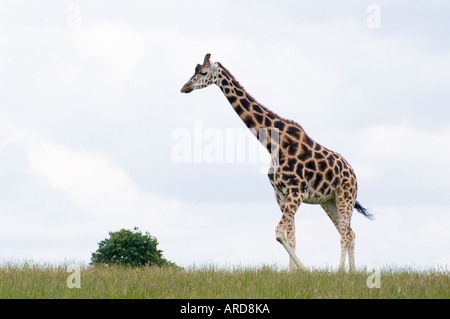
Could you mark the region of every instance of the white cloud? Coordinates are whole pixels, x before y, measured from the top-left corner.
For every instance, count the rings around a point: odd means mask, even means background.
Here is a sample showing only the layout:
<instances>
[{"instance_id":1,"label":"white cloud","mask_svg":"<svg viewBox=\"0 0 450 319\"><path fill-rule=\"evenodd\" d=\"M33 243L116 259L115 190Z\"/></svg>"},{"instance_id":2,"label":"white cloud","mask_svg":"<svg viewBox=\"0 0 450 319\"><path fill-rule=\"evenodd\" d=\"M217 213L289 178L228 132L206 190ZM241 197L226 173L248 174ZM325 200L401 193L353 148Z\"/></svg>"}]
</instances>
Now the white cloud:
<instances>
[{"instance_id":1,"label":"white cloud","mask_svg":"<svg viewBox=\"0 0 450 319\"><path fill-rule=\"evenodd\" d=\"M32 172L36 174L42 174L49 182L54 189L66 192L70 198L76 202L93 210L96 210L106 215L114 215L115 212L123 212L126 208L135 204L138 199L138 192L137 188L126 173L120 168L111 163L110 159L100 152L93 153L71 150L65 146L45 141L31 144L28 150L28 156Z\"/></svg>"},{"instance_id":2,"label":"white cloud","mask_svg":"<svg viewBox=\"0 0 450 319\"><path fill-rule=\"evenodd\" d=\"M431 130L418 129L404 122L399 124L370 126L359 135L353 138L352 146L354 150L352 165L355 164L356 175L361 178L359 183L361 196L372 205L384 205L388 203L394 205L416 204L421 205L444 205L448 203L446 192L450 178L450 130L444 127ZM363 163L363 170L359 163Z\"/></svg>"},{"instance_id":3,"label":"white cloud","mask_svg":"<svg viewBox=\"0 0 450 319\"><path fill-rule=\"evenodd\" d=\"M358 178L358 180L373 181L378 179L381 177L377 171L374 165L372 164L357 162L352 162L351 166L354 170L356 175Z\"/></svg>"},{"instance_id":4,"label":"white cloud","mask_svg":"<svg viewBox=\"0 0 450 319\"><path fill-rule=\"evenodd\" d=\"M375 263L381 265L407 265L427 267L439 264L444 266L450 241L447 230L450 225L448 214L450 206L446 205L437 206L433 205L399 205L395 206L375 206L371 208L375 215L375 220L371 223L359 218L353 218L353 223L357 238L357 245L360 257L364 264Z\"/></svg>"},{"instance_id":5,"label":"white cloud","mask_svg":"<svg viewBox=\"0 0 450 319\"><path fill-rule=\"evenodd\" d=\"M367 157L380 160L386 160L392 162L403 162L414 163L418 165L429 165L429 167L438 167L443 170L446 174L450 173L450 167L448 164L450 161L450 128L445 128L438 131L420 131L405 124L397 125L384 125L374 126L366 130L358 137L359 151Z\"/></svg>"},{"instance_id":6,"label":"white cloud","mask_svg":"<svg viewBox=\"0 0 450 319\"><path fill-rule=\"evenodd\" d=\"M128 26L118 22L105 20L86 27L73 30L71 34L73 43L83 56L95 59L97 62L105 64L108 68L106 77L118 84L122 84L125 81L130 79L131 72L139 62L148 52L149 48L148 37L148 33L138 31Z\"/></svg>"},{"instance_id":7,"label":"white cloud","mask_svg":"<svg viewBox=\"0 0 450 319\"><path fill-rule=\"evenodd\" d=\"M5 125L0 132L5 136L6 143L16 145L25 149L27 155L31 173L41 180L45 180L54 190L64 192L70 199L83 207L101 214L112 215L125 209L125 207L134 205L138 201L139 193L137 187L125 172L119 167L113 164L108 157L100 152L89 152L81 150L73 150L64 145L56 143L44 138L35 131L15 126Z\"/></svg>"}]
</instances>

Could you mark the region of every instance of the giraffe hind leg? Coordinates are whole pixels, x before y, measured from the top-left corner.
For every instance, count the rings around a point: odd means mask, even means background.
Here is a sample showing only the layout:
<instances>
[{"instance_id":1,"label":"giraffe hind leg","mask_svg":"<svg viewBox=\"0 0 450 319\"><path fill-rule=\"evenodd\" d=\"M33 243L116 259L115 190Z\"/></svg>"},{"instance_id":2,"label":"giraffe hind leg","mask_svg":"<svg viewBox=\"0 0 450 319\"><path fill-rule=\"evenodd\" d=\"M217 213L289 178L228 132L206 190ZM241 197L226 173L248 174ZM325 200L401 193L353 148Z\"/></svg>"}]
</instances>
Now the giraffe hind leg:
<instances>
[{"instance_id":1,"label":"giraffe hind leg","mask_svg":"<svg viewBox=\"0 0 450 319\"><path fill-rule=\"evenodd\" d=\"M325 211L335 226L339 233L341 237L340 243L341 247L341 252L339 268L341 270L345 270L345 262L348 254L349 266L350 270L355 270L354 247L355 235L353 231L350 226L350 221L352 214L353 207L346 202L341 203L338 205L334 199L320 205Z\"/></svg>"},{"instance_id":2,"label":"giraffe hind leg","mask_svg":"<svg viewBox=\"0 0 450 319\"><path fill-rule=\"evenodd\" d=\"M339 211L339 226L341 237L341 255L340 270L344 270L345 264L345 260L347 253L349 260L349 267L350 271L354 271L355 269L354 249L355 239L355 234L350 226L353 209L355 204L354 200L349 199L347 200L342 200L337 202L337 206Z\"/></svg>"},{"instance_id":3,"label":"giraffe hind leg","mask_svg":"<svg viewBox=\"0 0 450 319\"><path fill-rule=\"evenodd\" d=\"M339 213L337 208L335 199L331 199L331 200L321 204L321 206L327 214L339 233L340 235L339 224Z\"/></svg>"}]
</instances>

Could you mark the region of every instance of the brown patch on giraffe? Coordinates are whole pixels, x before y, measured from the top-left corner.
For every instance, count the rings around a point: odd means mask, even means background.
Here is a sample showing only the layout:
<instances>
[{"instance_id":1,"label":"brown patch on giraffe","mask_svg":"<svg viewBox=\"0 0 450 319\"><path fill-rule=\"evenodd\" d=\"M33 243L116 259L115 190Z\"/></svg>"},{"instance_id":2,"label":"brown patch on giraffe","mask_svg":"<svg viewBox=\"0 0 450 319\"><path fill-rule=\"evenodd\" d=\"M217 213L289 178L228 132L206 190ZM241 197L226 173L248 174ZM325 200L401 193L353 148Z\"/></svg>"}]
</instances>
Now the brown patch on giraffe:
<instances>
[{"instance_id":1,"label":"brown patch on giraffe","mask_svg":"<svg viewBox=\"0 0 450 319\"><path fill-rule=\"evenodd\" d=\"M323 159L325 157L319 152L314 152L314 159L317 160Z\"/></svg>"},{"instance_id":2,"label":"brown patch on giraffe","mask_svg":"<svg viewBox=\"0 0 450 319\"><path fill-rule=\"evenodd\" d=\"M306 168L311 170L314 171L316 170L316 165L314 160L309 160L311 161L308 161L305 165Z\"/></svg>"},{"instance_id":3,"label":"brown patch on giraffe","mask_svg":"<svg viewBox=\"0 0 450 319\"><path fill-rule=\"evenodd\" d=\"M323 182L323 178L322 174L318 173L316 173L315 176L314 182L312 187L315 189L318 189L321 184L322 180Z\"/></svg>"},{"instance_id":4,"label":"brown patch on giraffe","mask_svg":"<svg viewBox=\"0 0 450 319\"><path fill-rule=\"evenodd\" d=\"M264 123L263 122L264 116L260 114L254 114L256 121L260 124Z\"/></svg>"},{"instance_id":5,"label":"brown patch on giraffe","mask_svg":"<svg viewBox=\"0 0 450 319\"><path fill-rule=\"evenodd\" d=\"M305 144L301 144L301 151L302 151L298 158L299 158L299 160L303 161L303 162L310 158L311 158L312 154L311 150Z\"/></svg>"},{"instance_id":6,"label":"brown patch on giraffe","mask_svg":"<svg viewBox=\"0 0 450 319\"><path fill-rule=\"evenodd\" d=\"M255 123L253 118L249 115L247 115L243 120L247 127L251 128L255 127Z\"/></svg>"},{"instance_id":7,"label":"brown patch on giraffe","mask_svg":"<svg viewBox=\"0 0 450 319\"><path fill-rule=\"evenodd\" d=\"M274 122L274 127L278 129L279 131L283 131L285 127L285 123L283 123L283 122L279 120Z\"/></svg>"},{"instance_id":8,"label":"brown patch on giraffe","mask_svg":"<svg viewBox=\"0 0 450 319\"><path fill-rule=\"evenodd\" d=\"M304 177L307 181L311 181L314 176L314 172L305 169L304 172Z\"/></svg>"},{"instance_id":9,"label":"brown patch on giraffe","mask_svg":"<svg viewBox=\"0 0 450 319\"><path fill-rule=\"evenodd\" d=\"M343 169L344 169L344 164L342 160L341 160L335 155L338 160L336 160L336 164L337 164L341 172ZM348 166L349 165L345 165L347 168Z\"/></svg>"},{"instance_id":10,"label":"brown patch on giraffe","mask_svg":"<svg viewBox=\"0 0 450 319\"><path fill-rule=\"evenodd\" d=\"M253 111L258 113L262 114L264 113L260 106L256 105L258 104L253 104L252 107Z\"/></svg>"},{"instance_id":11,"label":"brown patch on giraffe","mask_svg":"<svg viewBox=\"0 0 450 319\"><path fill-rule=\"evenodd\" d=\"M239 100L240 103L245 110L249 111L250 107L250 103L247 99L243 98Z\"/></svg>"},{"instance_id":12,"label":"brown patch on giraffe","mask_svg":"<svg viewBox=\"0 0 450 319\"><path fill-rule=\"evenodd\" d=\"M333 167L335 163L335 159L334 154L330 154L332 155L328 156L327 161L328 159L328 163L330 167Z\"/></svg>"},{"instance_id":13,"label":"brown patch on giraffe","mask_svg":"<svg viewBox=\"0 0 450 319\"><path fill-rule=\"evenodd\" d=\"M334 174L333 176L333 172L331 168L330 169L329 168L325 174L325 177L327 181L331 182L333 178Z\"/></svg>"},{"instance_id":14,"label":"brown patch on giraffe","mask_svg":"<svg viewBox=\"0 0 450 319\"><path fill-rule=\"evenodd\" d=\"M291 180L290 178L289 185L292 186L298 186L299 184L299 179L295 176L297 175L291 175Z\"/></svg>"},{"instance_id":15,"label":"brown patch on giraffe","mask_svg":"<svg viewBox=\"0 0 450 319\"><path fill-rule=\"evenodd\" d=\"M296 169L296 173L298 177L299 175L299 178L303 178L304 174L304 165L303 167L302 163L298 163Z\"/></svg>"},{"instance_id":16,"label":"brown patch on giraffe","mask_svg":"<svg viewBox=\"0 0 450 319\"><path fill-rule=\"evenodd\" d=\"M323 147L319 144L317 143L316 142L314 149L316 151L321 151Z\"/></svg>"},{"instance_id":17,"label":"brown patch on giraffe","mask_svg":"<svg viewBox=\"0 0 450 319\"><path fill-rule=\"evenodd\" d=\"M294 158L292 158L288 160L286 165L283 167L283 171L293 172L295 168L295 166L297 162L298 161Z\"/></svg>"},{"instance_id":18,"label":"brown patch on giraffe","mask_svg":"<svg viewBox=\"0 0 450 319\"><path fill-rule=\"evenodd\" d=\"M327 164L325 160L322 160L317 162L317 166L320 172L324 172L327 167Z\"/></svg>"},{"instance_id":19,"label":"brown patch on giraffe","mask_svg":"<svg viewBox=\"0 0 450 319\"><path fill-rule=\"evenodd\" d=\"M309 136L305 134L304 136L304 140L308 146L312 148L314 144L314 142Z\"/></svg>"},{"instance_id":20,"label":"brown patch on giraffe","mask_svg":"<svg viewBox=\"0 0 450 319\"><path fill-rule=\"evenodd\" d=\"M288 127L286 131L287 133L288 134L297 139L299 139L301 134L301 130L298 127L292 125L288 126Z\"/></svg>"},{"instance_id":21,"label":"brown patch on giraffe","mask_svg":"<svg viewBox=\"0 0 450 319\"><path fill-rule=\"evenodd\" d=\"M335 174L339 174L340 171L338 166L336 166L338 165L334 166L334 170Z\"/></svg>"},{"instance_id":22,"label":"brown patch on giraffe","mask_svg":"<svg viewBox=\"0 0 450 319\"><path fill-rule=\"evenodd\" d=\"M228 95L230 96L227 96L228 101L232 104L234 104L237 100L238 99L234 96L232 95Z\"/></svg>"},{"instance_id":23,"label":"brown patch on giraffe","mask_svg":"<svg viewBox=\"0 0 450 319\"><path fill-rule=\"evenodd\" d=\"M337 187L340 181L339 177L335 176L333 180L331 181L331 185L335 188Z\"/></svg>"},{"instance_id":24,"label":"brown patch on giraffe","mask_svg":"<svg viewBox=\"0 0 450 319\"><path fill-rule=\"evenodd\" d=\"M231 79L228 73L226 72L222 73L222 74L226 79L231 80Z\"/></svg>"},{"instance_id":25,"label":"brown patch on giraffe","mask_svg":"<svg viewBox=\"0 0 450 319\"><path fill-rule=\"evenodd\" d=\"M244 109L239 105L238 105L234 108L236 112L239 116L244 112Z\"/></svg>"},{"instance_id":26,"label":"brown patch on giraffe","mask_svg":"<svg viewBox=\"0 0 450 319\"><path fill-rule=\"evenodd\" d=\"M287 150L289 155L294 155L297 153L298 149L298 143L289 138L286 138L284 142L282 143L282 147Z\"/></svg>"}]
</instances>

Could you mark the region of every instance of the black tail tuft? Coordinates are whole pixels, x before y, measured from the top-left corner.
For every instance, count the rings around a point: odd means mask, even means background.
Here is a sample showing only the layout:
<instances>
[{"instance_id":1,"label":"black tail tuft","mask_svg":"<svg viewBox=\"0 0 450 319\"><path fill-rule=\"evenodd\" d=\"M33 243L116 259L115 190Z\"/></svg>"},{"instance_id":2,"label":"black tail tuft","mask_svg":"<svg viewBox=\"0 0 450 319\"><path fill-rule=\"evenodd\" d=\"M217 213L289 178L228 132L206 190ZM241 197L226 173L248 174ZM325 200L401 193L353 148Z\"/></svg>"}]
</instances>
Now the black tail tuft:
<instances>
[{"instance_id":1,"label":"black tail tuft","mask_svg":"<svg viewBox=\"0 0 450 319\"><path fill-rule=\"evenodd\" d=\"M371 220L374 220L374 218L373 214L370 214L368 210L369 209L364 208L357 200L355 204L355 209L360 213L364 215L366 217Z\"/></svg>"}]
</instances>

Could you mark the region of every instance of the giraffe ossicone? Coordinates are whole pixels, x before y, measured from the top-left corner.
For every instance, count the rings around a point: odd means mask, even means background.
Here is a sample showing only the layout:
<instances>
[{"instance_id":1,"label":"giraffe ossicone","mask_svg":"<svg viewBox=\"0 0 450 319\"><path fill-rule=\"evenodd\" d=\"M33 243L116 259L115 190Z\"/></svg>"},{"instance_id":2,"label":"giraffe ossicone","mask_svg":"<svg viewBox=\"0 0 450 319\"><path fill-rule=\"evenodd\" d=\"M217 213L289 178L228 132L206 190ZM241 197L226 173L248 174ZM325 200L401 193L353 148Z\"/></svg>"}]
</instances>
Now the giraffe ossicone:
<instances>
[{"instance_id":1,"label":"giraffe ossicone","mask_svg":"<svg viewBox=\"0 0 450 319\"><path fill-rule=\"evenodd\" d=\"M301 203L314 204L320 204L335 226L341 237L341 243L340 269L344 269L347 256L350 270L355 270L354 249L355 235L350 225L352 214L354 209L371 219L374 217L356 200L357 194L357 183L356 176L350 164L338 153L324 147L310 138L300 125L293 121L282 118L256 101L239 83L234 77L221 63L210 61L211 54L206 54L202 65L198 64L195 69L195 73L181 89L181 93L189 93L194 90L204 88L215 83L221 90L237 114L244 123L270 153L272 159L268 174L269 180L275 191L275 196L282 213L282 217L275 230L276 239L283 245L290 257L290 269L298 268L303 270L307 270L295 253L295 225L294 216Z\"/></svg>"}]
</instances>

